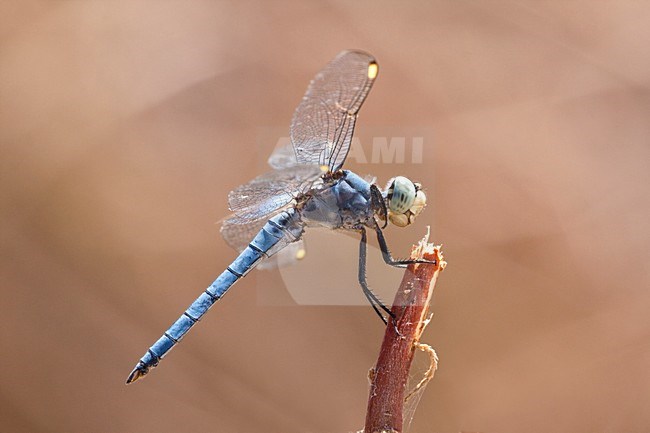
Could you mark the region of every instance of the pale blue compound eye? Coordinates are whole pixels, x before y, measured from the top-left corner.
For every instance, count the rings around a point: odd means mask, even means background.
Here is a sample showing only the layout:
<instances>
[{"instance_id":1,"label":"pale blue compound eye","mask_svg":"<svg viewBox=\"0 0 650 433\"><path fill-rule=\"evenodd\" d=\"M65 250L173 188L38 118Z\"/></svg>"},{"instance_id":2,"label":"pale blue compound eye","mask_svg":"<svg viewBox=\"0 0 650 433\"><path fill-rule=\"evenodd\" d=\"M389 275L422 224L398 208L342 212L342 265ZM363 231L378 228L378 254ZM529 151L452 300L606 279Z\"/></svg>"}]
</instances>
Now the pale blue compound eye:
<instances>
[{"instance_id":1,"label":"pale blue compound eye","mask_svg":"<svg viewBox=\"0 0 650 433\"><path fill-rule=\"evenodd\" d=\"M412 207L416 197L416 189L414 184L408 179L402 176L397 176L394 180L391 188L392 190L392 195L389 202L389 208L393 213L403 214Z\"/></svg>"}]
</instances>

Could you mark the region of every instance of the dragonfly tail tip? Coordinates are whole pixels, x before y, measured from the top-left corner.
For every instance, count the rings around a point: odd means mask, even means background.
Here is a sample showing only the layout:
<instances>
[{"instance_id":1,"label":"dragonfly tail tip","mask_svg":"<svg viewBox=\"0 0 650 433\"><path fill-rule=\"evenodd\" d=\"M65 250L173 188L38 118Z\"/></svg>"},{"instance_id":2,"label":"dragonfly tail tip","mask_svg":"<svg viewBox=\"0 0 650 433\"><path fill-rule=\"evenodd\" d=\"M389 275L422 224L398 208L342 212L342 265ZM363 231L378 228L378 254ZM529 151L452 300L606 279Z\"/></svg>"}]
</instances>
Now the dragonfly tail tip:
<instances>
[{"instance_id":1,"label":"dragonfly tail tip","mask_svg":"<svg viewBox=\"0 0 650 433\"><path fill-rule=\"evenodd\" d=\"M133 370L128 377L126 381L127 385L132 383L143 377L148 373L148 369L145 369L142 365L138 364Z\"/></svg>"}]
</instances>

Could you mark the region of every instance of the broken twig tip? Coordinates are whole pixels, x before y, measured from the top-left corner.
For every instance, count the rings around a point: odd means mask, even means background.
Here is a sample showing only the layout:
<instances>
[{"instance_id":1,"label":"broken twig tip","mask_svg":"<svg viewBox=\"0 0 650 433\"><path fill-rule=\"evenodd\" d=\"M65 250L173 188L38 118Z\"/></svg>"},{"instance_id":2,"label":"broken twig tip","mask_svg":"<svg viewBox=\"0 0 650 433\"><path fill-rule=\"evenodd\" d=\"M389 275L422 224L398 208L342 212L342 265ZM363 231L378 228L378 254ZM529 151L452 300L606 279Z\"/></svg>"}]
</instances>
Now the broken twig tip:
<instances>
[{"instance_id":1,"label":"broken twig tip","mask_svg":"<svg viewBox=\"0 0 650 433\"><path fill-rule=\"evenodd\" d=\"M416 260L424 259L427 255L426 259L434 261L440 271L444 270L447 264L444 260L441 248L442 248L442 244L436 245L429 242L430 234L430 227L427 225L427 232L423 238L419 241L417 245L413 245L410 258Z\"/></svg>"}]
</instances>

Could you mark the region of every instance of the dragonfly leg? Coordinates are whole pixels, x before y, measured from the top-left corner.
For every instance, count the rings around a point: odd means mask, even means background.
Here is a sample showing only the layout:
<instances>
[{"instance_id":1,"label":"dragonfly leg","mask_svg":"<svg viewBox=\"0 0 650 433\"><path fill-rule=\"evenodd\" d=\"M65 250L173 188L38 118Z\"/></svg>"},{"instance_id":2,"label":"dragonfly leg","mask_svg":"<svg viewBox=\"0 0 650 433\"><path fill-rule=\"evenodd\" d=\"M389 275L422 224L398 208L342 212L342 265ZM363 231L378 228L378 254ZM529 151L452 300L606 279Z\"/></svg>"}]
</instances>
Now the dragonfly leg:
<instances>
[{"instance_id":1,"label":"dragonfly leg","mask_svg":"<svg viewBox=\"0 0 650 433\"><path fill-rule=\"evenodd\" d=\"M370 187L371 199L371 204L373 209L375 213L383 223L381 229L385 228L388 224L388 213L385 201L380 190L376 185L372 184Z\"/></svg>"},{"instance_id":2,"label":"dragonfly leg","mask_svg":"<svg viewBox=\"0 0 650 433\"><path fill-rule=\"evenodd\" d=\"M387 320L381 312L380 308L394 319L394 315L391 311L372 291L367 284L366 275L367 240L365 227L360 229L361 237L359 255L359 268L358 279L364 294L377 314L385 324L387 324Z\"/></svg>"},{"instance_id":3,"label":"dragonfly leg","mask_svg":"<svg viewBox=\"0 0 650 433\"><path fill-rule=\"evenodd\" d=\"M405 267L410 264L423 263L432 264L436 265L435 261L421 259L417 259L397 260L393 258L391 254L385 239L382 231L379 227L375 227L377 237L384 261L389 265L397 267Z\"/></svg>"}]
</instances>

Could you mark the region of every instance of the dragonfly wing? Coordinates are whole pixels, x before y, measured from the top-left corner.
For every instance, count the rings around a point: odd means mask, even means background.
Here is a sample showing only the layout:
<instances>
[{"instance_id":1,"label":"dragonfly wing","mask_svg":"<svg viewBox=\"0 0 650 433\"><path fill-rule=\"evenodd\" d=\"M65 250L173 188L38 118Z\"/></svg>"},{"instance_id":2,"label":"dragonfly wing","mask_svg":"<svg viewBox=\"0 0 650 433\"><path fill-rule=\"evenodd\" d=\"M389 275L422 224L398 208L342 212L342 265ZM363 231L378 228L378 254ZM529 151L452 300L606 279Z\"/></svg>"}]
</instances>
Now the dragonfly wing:
<instances>
[{"instance_id":1,"label":"dragonfly wing","mask_svg":"<svg viewBox=\"0 0 650 433\"><path fill-rule=\"evenodd\" d=\"M314 182L318 179L322 172L319 166L298 165L279 170L275 170L261 175L230 192L228 198L230 210L241 219L250 221L264 218L289 205L294 199L308 191Z\"/></svg>"},{"instance_id":2,"label":"dragonfly wing","mask_svg":"<svg viewBox=\"0 0 650 433\"><path fill-rule=\"evenodd\" d=\"M319 72L311 82L293 117L290 134L297 161L301 164L315 164L328 166L330 170L335 171L341 167L348 154L358 112L370 90L378 72L377 63L371 55L360 51L343 51Z\"/></svg>"},{"instance_id":3,"label":"dragonfly wing","mask_svg":"<svg viewBox=\"0 0 650 433\"><path fill-rule=\"evenodd\" d=\"M301 239L287 245L282 249L272 256L263 261L258 267L260 269L266 270L290 266L305 256L305 251L304 240Z\"/></svg>"},{"instance_id":4,"label":"dragonfly wing","mask_svg":"<svg viewBox=\"0 0 650 433\"><path fill-rule=\"evenodd\" d=\"M255 236L262 228L268 219L266 218L262 218L255 220L244 220L233 214L231 217L224 220L221 229L221 235L229 246L239 252L243 251L249 244ZM275 215L272 214L267 216L270 218Z\"/></svg>"},{"instance_id":5,"label":"dragonfly wing","mask_svg":"<svg viewBox=\"0 0 650 433\"><path fill-rule=\"evenodd\" d=\"M278 147L271 155L268 160L268 164L274 169L278 170L294 166L298 164L298 162L296 158L294 149L291 143Z\"/></svg>"},{"instance_id":6,"label":"dragonfly wing","mask_svg":"<svg viewBox=\"0 0 650 433\"><path fill-rule=\"evenodd\" d=\"M269 218L280 212L282 208L273 214L256 220L244 220L234 215L224 221L221 230L221 234L230 247L239 252L243 251L262 228ZM304 243L302 239L292 242L288 239L281 239L279 243L281 245L276 245L271 252L276 251L271 257L267 258L258 265L258 269L271 269L290 265L304 256Z\"/></svg>"}]
</instances>

